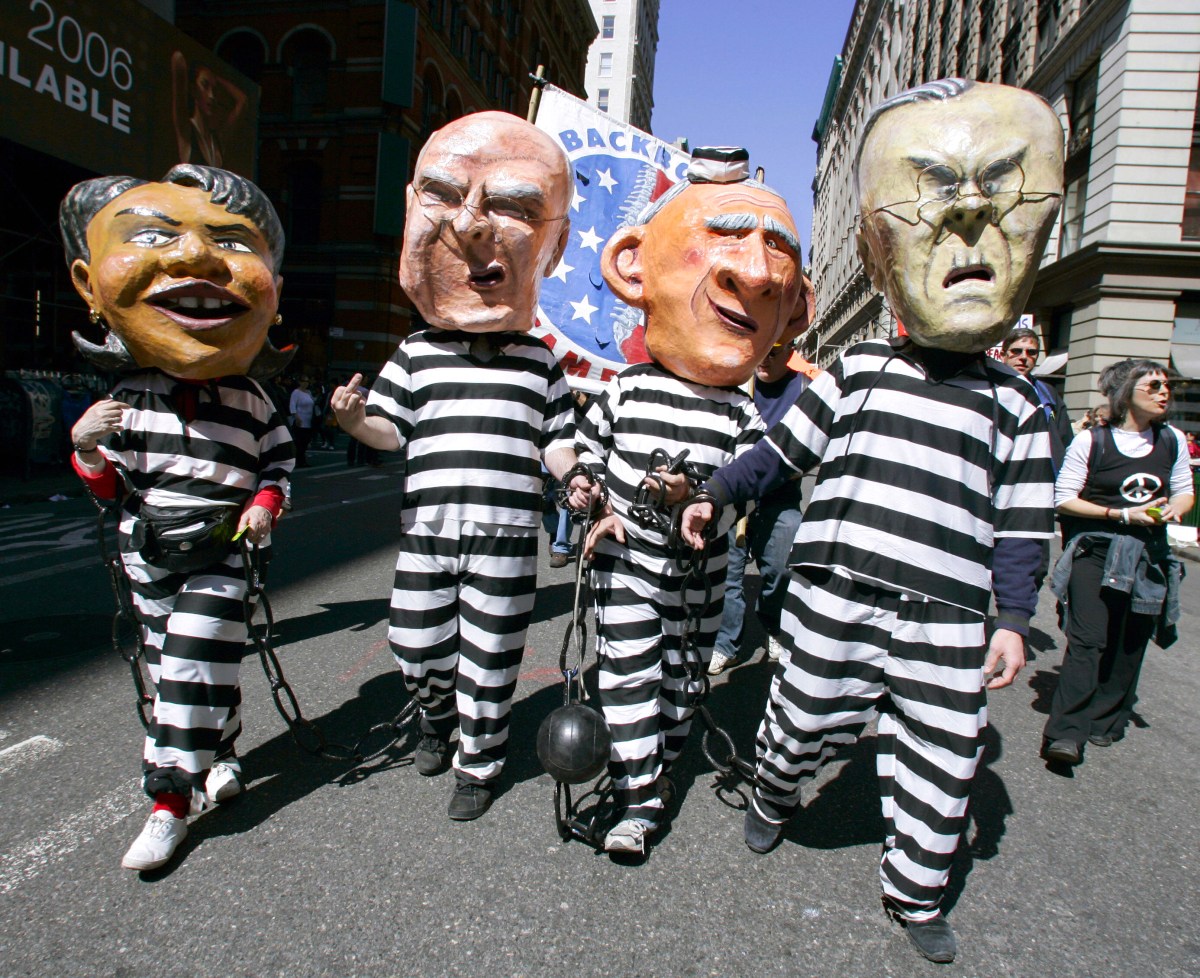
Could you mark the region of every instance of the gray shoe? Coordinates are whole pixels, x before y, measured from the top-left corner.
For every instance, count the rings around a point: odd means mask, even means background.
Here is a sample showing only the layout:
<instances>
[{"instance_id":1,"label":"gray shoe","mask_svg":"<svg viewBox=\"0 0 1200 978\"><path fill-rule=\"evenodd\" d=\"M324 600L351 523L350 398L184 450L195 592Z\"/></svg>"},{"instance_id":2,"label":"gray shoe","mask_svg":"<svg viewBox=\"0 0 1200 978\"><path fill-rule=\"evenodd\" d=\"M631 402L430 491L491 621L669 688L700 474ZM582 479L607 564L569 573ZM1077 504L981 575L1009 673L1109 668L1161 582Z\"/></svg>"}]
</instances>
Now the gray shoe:
<instances>
[{"instance_id":1,"label":"gray shoe","mask_svg":"<svg viewBox=\"0 0 1200 978\"><path fill-rule=\"evenodd\" d=\"M483 815L491 806L493 795L490 785L484 782L458 778L447 809L451 820L462 821L473 820Z\"/></svg>"},{"instance_id":2,"label":"gray shoe","mask_svg":"<svg viewBox=\"0 0 1200 978\"><path fill-rule=\"evenodd\" d=\"M949 963L954 961L957 951L956 937L950 923L939 913L936 917L921 921L901 921L911 942L927 960L937 963Z\"/></svg>"},{"instance_id":3,"label":"gray shoe","mask_svg":"<svg viewBox=\"0 0 1200 978\"><path fill-rule=\"evenodd\" d=\"M435 776L447 770L450 764L452 752L450 742L433 734L423 734L418 744L414 757L414 763L419 773L424 776Z\"/></svg>"},{"instance_id":4,"label":"gray shoe","mask_svg":"<svg viewBox=\"0 0 1200 978\"><path fill-rule=\"evenodd\" d=\"M1045 760L1074 765L1081 763L1081 745L1072 740L1060 739L1051 742L1045 749Z\"/></svg>"}]
</instances>

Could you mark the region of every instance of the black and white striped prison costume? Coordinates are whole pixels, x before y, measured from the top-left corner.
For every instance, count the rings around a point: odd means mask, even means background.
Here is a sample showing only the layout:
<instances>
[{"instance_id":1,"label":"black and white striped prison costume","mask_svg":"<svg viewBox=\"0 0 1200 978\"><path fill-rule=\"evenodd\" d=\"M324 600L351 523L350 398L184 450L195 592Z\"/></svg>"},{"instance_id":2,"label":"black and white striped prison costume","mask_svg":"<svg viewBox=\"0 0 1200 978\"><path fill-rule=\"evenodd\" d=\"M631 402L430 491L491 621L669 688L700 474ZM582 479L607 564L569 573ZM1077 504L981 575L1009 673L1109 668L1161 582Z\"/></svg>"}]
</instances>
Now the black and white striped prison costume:
<instances>
[{"instance_id":1,"label":"black and white striped prison costume","mask_svg":"<svg viewBox=\"0 0 1200 978\"><path fill-rule=\"evenodd\" d=\"M600 700L614 740L609 768L617 791L618 819L636 818L656 827L664 807L656 782L681 751L690 729L692 710L680 642L685 623L685 602L696 606L704 600L701 589L683 589L683 577L661 531L641 528L629 515L629 506L646 474L651 452L660 447L673 458L684 448L702 480L752 446L765 429L751 399L741 390L709 387L680 379L652 363L626 368L590 406L581 424L575 447L582 463L601 466L613 509L623 522L627 541L623 547L610 537L600 542L592 565L596 602ZM713 598L704 614L696 641L706 670L721 617L729 528L736 516L730 510L708 552L707 575Z\"/></svg>"},{"instance_id":2,"label":"black and white striped prison costume","mask_svg":"<svg viewBox=\"0 0 1200 978\"><path fill-rule=\"evenodd\" d=\"M225 504L242 511L266 485L284 490L294 463L294 447L288 429L257 382L239 375L203 383L183 382L155 370L124 378L112 391L113 398L128 403L123 430L98 446L134 494L126 498L119 529L121 558L131 586L135 612L142 626L146 661L156 692L144 753L144 784L148 794L202 790L213 760L230 754L241 727L239 670L248 635L243 605L245 583L241 553L232 554L219 564L191 574L175 574L147 563L129 542L141 503L180 508ZM194 404L194 421L183 420L193 412L180 406L183 398ZM270 557L269 537L262 542L264 561Z\"/></svg>"},{"instance_id":3,"label":"black and white striped prison costume","mask_svg":"<svg viewBox=\"0 0 1200 978\"><path fill-rule=\"evenodd\" d=\"M573 446L574 414L567 383L550 350L541 341L524 333L478 334L428 328L405 339L383 369L369 397L367 413L392 422L407 460L401 542L391 603L389 641L407 687L422 707L424 731L448 737L457 725L460 735L454 765L457 775L489 782L500 773L506 754L510 710L534 601L538 536L542 507L541 461L548 452Z\"/></svg>"},{"instance_id":4,"label":"black and white striped prison costume","mask_svg":"<svg viewBox=\"0 0 1200 978\"><path fill-rule=\"evenodd\" d=\"M775 480L819 467L818 479L791 552L792 577L782 617L783 657L757 739L757 783L753 802L764 817L779 823L799 805L801 780L812 776L838 745L853 742L876 711L880 713L877 760L886 833L880 873L886 901L894 910L915 921L936 915L966 816L968 791L982 750L981 730L986 726L985 618L994 588L1000 625L1025 635L1037 598L1032 582L1042 541L1052 533L1052 472L1045 416L1032 385L984 357L968 358L878 340L853 347L815 381L756 450L712 480L718 499L736 500L757 494Z\"/></svg>"}]
</instances>

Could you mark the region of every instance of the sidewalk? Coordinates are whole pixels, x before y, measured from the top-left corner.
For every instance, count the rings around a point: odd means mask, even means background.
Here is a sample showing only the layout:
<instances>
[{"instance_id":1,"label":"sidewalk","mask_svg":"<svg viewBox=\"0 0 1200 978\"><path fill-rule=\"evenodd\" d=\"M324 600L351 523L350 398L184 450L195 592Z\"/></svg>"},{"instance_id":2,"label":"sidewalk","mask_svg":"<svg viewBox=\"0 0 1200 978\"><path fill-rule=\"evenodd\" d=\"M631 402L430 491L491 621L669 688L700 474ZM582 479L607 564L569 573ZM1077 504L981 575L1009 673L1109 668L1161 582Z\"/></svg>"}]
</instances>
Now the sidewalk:
<instances>
[{"instance_id":1,"label":"sidewalk","mask_svg":"<svg viewBox=\"0 0 1200 978\"><path fill-rule=\"evenodd\" d=\"M0 508L16 505L50 501L56 496L71 498L82 496L84 491L81 482L70 467L69 462L65 461L56 465L40 465L34 466L28 479L24 479L18 474L10 472L0 472Z\"/></svg>"}]
</instances>

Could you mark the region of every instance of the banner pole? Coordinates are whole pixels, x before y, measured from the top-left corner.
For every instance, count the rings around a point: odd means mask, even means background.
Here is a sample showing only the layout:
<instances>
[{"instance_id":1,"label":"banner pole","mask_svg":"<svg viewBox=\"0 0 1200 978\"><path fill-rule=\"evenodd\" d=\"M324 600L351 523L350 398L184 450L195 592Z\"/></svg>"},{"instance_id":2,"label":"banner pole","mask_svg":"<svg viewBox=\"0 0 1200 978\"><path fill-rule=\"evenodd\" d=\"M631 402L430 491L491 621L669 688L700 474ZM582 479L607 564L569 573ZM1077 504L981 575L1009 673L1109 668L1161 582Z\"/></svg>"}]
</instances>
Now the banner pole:
<instances>
[{"instance_id":1,"label":"banner pole","mask_svg":"<svg viewBox=\"0 0 1200 978\"><path fill-rule=\"evenodd\" d=\"M535 124L543 86L547 83L548 79L543 75L545 65L539 64L535 73L529 76L532 81L534 86L530 98L527 114L527 121Z\"/></svg>"}]
</instances>

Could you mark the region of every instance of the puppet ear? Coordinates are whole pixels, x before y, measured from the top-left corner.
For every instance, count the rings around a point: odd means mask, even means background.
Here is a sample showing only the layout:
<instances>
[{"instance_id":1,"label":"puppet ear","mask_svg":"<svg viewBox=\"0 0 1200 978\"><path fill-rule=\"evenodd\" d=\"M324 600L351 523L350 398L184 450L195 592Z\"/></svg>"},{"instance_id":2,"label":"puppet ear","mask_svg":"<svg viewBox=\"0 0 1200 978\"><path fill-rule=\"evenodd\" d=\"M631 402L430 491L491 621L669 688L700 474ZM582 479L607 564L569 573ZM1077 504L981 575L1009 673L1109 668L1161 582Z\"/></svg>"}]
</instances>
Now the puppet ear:
<instances>
[{"instance_id":1,"label":"puppet ear","mask_svg":"<svg viewBox=\"0 0 1200 978\"><path fill-rule=\"evenodd\" d=\"M645 226L628 226L621 229L610 238L601 255L601 269L604 279L616 296L628 305L639 308L643 308L644 274L641 246L645 235Z\"/></svg>"},{"instance_id":2,"label":"puppet ear","mask_svg":"<svg viewBox=\"0 0 1200 978\"><path fill-rule=\"evenodd\" d=\"M87 263L77 257L72 263L70 269L71 278L75 288L91 309L96 308L90 280L90 269Z\"/></svg>"},{"instance_id":3,"label":"puppet ear","mask_svg":"<svg viewBox=\"0 0 1200 978\"><path fill-rule=\"evenodd\" d=\"M569 242L570 230L570 218L565 218L562 222L562 228L554 252L543 271L543 277L550 277L557 268L561 261Z\"/></svg>"},{"instance_id":4,"label":"puppet ear","mask_svg":"<svg viewBox=\"0 0 1200 978\"><path fill-rule=\"evenodd\" d=\"M790 342L805 332L811 323L815 304L815 297L811 281L807 276L801 273L797 298L791 314L779 339L784 342Z\"/></svg>"},{"instance_id":5,"label":"puppet ear","mask_svg":"<svg viewBox=\"0 0 1200 978\"><path fill-rule=\"evenodd\" d=\"M873 287L878 291L883 292L885 287L880 274L881 269L875 260L870 244L866 228L861 225L856 233L856 244L858 255L865 272Z\"/></svg>"}]
</instances>

